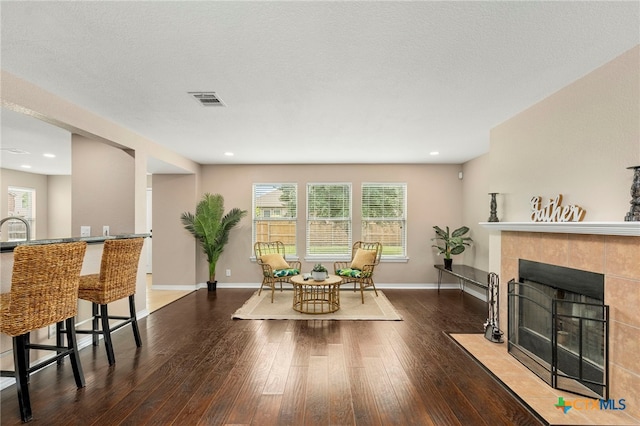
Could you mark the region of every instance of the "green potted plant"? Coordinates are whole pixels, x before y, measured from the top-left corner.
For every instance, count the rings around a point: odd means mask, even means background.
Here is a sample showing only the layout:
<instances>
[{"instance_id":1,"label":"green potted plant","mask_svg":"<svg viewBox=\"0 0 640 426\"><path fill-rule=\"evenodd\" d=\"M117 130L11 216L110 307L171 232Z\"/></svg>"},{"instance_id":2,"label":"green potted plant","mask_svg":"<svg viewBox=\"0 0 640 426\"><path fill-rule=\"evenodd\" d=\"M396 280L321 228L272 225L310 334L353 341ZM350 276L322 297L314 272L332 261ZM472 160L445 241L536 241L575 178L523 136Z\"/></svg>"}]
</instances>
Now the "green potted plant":
<instances>
[{"instance_id":1,"label":"green potted plant","mask_svg":"<svg viewBox=\"0 0 640 426\"><path fill-rule=\"evenodd\" d=\"M247 213L247 211L236 208L231 209L227 214L224 214L224 199L222 195L216 194L205 193L201 201L197 204L195 213L187 212L181 214L180 219L185 229L189 231L196 239L200 244L202 249L206 255L209 266L209 273L208 290L215 291L217 282L215 276L216 264L228 241L230 232L240 221Z\"/></svg>"},{"instance_id":2,"label":"green potted plant","mask_svg":"<svg viewBox=\"0 0 640 426\"><path fill-rule=\"evenodd\" d=\"M312 270L312 278L316 281L324 281L328 276L328 272L326 268L326 267L321 264L317 263L319 264L315 264Z\"/></svg>"},{"instance_id":3,"label":"green potted plant","mask_svg":"<svg viewBox=\"0 0 640 426\"><path fill-rule=\"evenodd\" d=\"M446 227L446 231L438 226L433 226L437 236L431 239L437 241L437 244L431 245L439 250L438 254L444 255L444 262L445 268L451 270L452 264L452 255L461 254L469 244L469 243L473 241L470 237L463 236L469 232L469 227L463 226L451 232L448 226Z\"/></svg>"}]
</instances>

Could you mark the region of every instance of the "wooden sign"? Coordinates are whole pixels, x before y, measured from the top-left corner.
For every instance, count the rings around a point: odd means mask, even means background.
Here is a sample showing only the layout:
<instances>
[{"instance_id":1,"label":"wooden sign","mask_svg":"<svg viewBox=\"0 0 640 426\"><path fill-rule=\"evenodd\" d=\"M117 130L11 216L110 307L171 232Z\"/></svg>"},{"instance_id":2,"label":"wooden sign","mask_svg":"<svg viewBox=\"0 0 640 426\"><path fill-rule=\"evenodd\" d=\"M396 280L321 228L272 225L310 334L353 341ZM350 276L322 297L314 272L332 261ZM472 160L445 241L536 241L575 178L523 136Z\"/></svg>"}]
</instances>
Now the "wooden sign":
<instances>
[{"instance_id":1,"label":"wooden sign","mask_svg":"<svg viewBox=\"0 0 640 426\"><path fill-rule=\"evenodd\" d=\"M577 205L572 205L562 206L562 194L560 194L554 199L550 199L548 203L542 207L541 196L532 196L531 203L532 210L531 217L532 222L577 222L582 221L586 213L584 209Z\"/></svg>"}]
</instances>

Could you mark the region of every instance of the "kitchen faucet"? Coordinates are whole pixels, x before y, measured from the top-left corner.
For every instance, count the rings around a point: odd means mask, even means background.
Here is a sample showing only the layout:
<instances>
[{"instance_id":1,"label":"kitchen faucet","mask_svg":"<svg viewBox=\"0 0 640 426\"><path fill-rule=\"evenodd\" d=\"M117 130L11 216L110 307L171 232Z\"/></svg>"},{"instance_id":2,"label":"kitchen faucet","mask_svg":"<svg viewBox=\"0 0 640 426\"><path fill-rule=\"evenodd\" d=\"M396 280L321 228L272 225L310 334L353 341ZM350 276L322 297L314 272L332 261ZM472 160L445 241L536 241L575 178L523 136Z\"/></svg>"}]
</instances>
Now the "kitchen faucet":
<instances>
[{"instance_id":1,"label":"kitchen faucet","mask_svg":"<svg viewBox=\"0 0 640 426\"><path fill-rule=\"evenodd\" d=\"M31 233L30 226L27 220L22 217L14 216L9 216L11 217L7 217L0 220L0 227L1 229L3 223L7 221L12 220L17 220L23 222L26 228L26 241L30 241L31 239Z\"/></svg>"}]
</instances>

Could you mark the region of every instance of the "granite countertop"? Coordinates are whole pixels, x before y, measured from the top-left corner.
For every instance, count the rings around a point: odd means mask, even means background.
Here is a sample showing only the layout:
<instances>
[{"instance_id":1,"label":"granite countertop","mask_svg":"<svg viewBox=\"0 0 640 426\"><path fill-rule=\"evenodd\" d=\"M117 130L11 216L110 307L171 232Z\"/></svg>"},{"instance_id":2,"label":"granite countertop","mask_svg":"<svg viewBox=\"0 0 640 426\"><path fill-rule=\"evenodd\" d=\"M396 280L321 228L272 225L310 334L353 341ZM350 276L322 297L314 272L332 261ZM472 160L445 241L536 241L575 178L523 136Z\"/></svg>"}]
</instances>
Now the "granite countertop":
<instances>
[{"instance_id":1,"label":"granite countertop","mask_svg":"<svg viewBox=\"0 0 640 426\"><path fill-rule=\"evenodd\" d=\"M147 232L142 234L127 234L104 236L74 237L63 238L47 239L24 241L0 242L0 252L7 252L12 251L19 245L37 245L48 244L63 243L81 241L85 241L89 244L93 244L102 243L107 240L135 238L143 237L141 238L151 237Z\"/></svg>"}]
</instances>

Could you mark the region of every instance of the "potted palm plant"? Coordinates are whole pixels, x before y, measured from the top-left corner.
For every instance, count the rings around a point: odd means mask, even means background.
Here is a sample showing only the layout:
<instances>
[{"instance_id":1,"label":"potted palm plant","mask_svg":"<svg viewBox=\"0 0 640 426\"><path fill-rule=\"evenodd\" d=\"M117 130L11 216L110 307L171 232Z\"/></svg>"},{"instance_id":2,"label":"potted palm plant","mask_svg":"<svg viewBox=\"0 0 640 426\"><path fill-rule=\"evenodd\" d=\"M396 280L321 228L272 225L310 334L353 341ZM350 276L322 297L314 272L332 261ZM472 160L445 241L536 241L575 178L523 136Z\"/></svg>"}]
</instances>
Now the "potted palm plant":
<instances>
[{"instance_id":1,"label":"potted palm plant","mask_svg":"<svg viewBox=\"0 0 640 426\"><path fill-rule=\"evenodd\" d=\"M216 194L205 193L201 201L197 204L195 213L187 212L181 214L180 219L185 229L189 231L196 239L200 244L202 249L206 255L209 266L209 273L208 290L215 291L217 283L216 278L216 264L228 241L230 232L248 212L237 208L233 208L226 214L224 214L224 199L222 195Z\"/></svg>"},{"instance_id":2,"label":"potted palm plant","mask_svg":"<svg viewBox=\"0 0 640 426\"><path fill-rule=\"evenodd\" d=\"M439 250L438 254L444 255L444 262L445 268L451 270L452 266L452 255L461 254L469 244L469 243L473 241L470 237L463 236L469 232L469 228L465 226L458 228L451 232L448 226L444 230L438 226L433 226L437 236L431 239L436 240L437 244L431 245Z\"/></svg>"}]
</instances>

